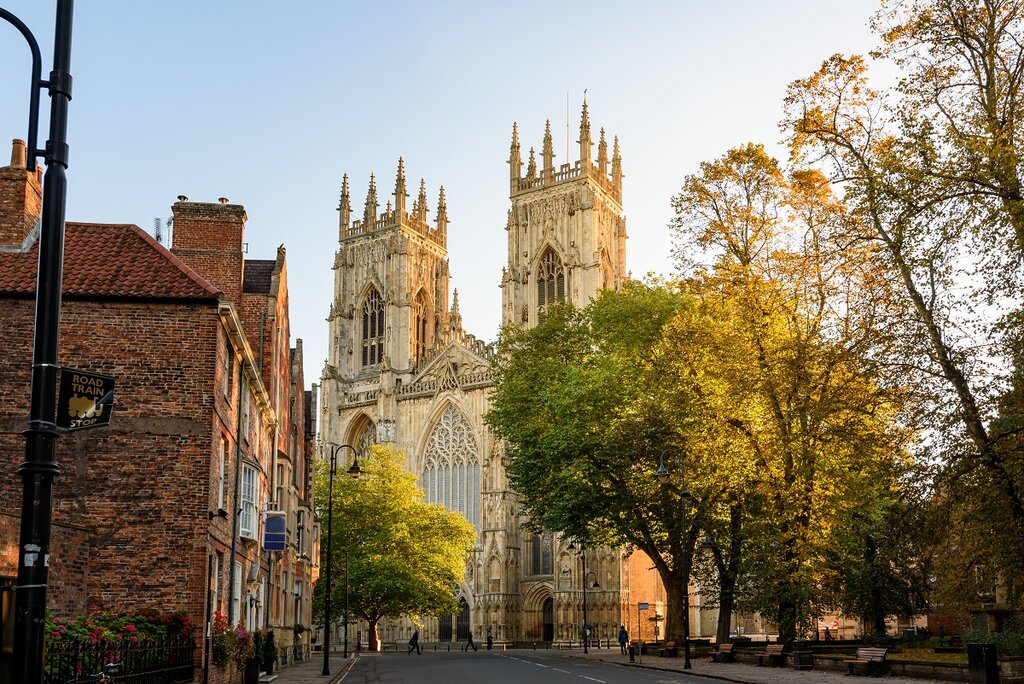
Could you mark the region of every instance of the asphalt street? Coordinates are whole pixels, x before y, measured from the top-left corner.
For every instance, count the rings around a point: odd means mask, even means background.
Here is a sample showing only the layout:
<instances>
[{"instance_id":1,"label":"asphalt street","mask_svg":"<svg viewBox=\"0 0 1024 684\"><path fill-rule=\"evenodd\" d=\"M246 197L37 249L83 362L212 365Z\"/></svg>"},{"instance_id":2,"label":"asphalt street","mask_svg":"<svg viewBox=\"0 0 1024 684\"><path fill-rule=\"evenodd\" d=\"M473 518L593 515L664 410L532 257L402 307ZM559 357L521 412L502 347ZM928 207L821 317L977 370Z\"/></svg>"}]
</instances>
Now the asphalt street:
<instances>
[{"instance_id":1,"label":"asphalt street","mask_svg":"<svg viewBox=\"0 0 1024 684\"><path fill-rule=\"evenodd\" d=\"M409 683L506 684L539 683L566 684L665 684L679 682L695 684L721 684L720 680L661 671L623 667L598 661L573 658L558 653L525 651L491 652L482 649L477 652L425 652L421 655L400 653L361 654L352 668L342 680L344 684L382 683L387 684Z\"/></svg>"}]
</instances>

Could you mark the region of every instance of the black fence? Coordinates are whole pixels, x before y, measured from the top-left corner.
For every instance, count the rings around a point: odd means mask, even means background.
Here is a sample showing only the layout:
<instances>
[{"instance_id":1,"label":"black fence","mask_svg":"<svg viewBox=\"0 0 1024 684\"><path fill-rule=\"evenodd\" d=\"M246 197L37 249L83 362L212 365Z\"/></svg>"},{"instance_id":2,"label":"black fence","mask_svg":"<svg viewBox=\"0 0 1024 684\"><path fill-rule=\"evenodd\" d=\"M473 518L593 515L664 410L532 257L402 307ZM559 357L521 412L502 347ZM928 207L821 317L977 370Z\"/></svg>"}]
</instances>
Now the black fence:
<instances>
[{"instance_id":1,"label":"black fence","mask_svg":"<svg viewBox=\"0 0 1024 684\"><path fill-rule=\"evenodd\" d=\"M82 684L96 682L99 674L108 663L118 663L117 673L112 680L117 684L173 684L193 681L196 644L191 637L177 637L161 640L144 640L136 642L55 641L47 644L44 667L44 684Z\"/></svg>"}]
</instances>

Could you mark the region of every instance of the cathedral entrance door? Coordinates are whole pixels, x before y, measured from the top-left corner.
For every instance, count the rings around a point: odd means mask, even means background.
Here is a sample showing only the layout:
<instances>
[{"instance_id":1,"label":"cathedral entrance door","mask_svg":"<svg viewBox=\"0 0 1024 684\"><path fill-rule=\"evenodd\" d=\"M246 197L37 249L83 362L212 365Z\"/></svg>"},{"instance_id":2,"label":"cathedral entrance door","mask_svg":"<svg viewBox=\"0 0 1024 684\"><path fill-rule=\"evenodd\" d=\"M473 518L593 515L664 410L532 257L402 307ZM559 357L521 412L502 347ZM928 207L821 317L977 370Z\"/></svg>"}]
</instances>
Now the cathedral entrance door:
<instances>
[{"instance_id":1,"label":"cathedral entrance door","mask_svg":"<svg viewBox=\"0 0 1024 684\"><path fill-rule=\"evenodd\" d=\"M468 604L466 603L464 599L460 599L460 607L461 609L457 617L457 641L468 640L470 629L470 613Z\"/></svg>"},{"instance_id":2,"label":"cathedral entrance door","mask_svg":"<svg viewBox=\"0 0 1024 684\"><path fill-rule=\"evenodd\" d=\"M542 609L543 619L543 641L554 641L554 623L553 600L550 596L544 601Z\"/></svg>"}]
</instances>

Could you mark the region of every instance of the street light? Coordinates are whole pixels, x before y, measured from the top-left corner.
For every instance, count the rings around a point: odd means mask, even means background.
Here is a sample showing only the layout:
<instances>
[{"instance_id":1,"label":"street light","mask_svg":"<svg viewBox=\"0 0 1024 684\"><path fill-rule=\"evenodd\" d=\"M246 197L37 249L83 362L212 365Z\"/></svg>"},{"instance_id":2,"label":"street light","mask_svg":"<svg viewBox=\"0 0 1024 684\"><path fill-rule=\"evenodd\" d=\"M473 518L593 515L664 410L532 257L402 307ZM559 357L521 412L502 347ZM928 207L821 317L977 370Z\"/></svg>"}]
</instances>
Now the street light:
<instances>
[{"instance_id":1,"label":"street light","mask_svg":"<svg viewBox=\"0 0 1024 684\"><path fill-rule=\"evenodd\" d=\"M687 569L684 581L684 611L683 628L684 658L683 669L691 669L689 637L689 585L690 579L689 572L693 554L684 542L683 549L683 565ZM677 491L680 498L680 524L681 534L685 536L685 530L687 523L686 500L694 497L681 485ZM663 484L669 484L670 474L664 464L663 456L655 475L656 479ZM682 465L680 471L682 475Z\"/></svg>"},{"instance_id":2,"label":"street light","mask_svg":"<svg viewBox=\"0 0 1024 684\"><path fill-rule=\"evenodd\" d=\"M66 208L68 149L66 141L68 106L71 96L70 62L72 35L73 0L57 0L53 66L47 81L41 80L40 53L37 41L24 23L8 11L0 8L0 16L22 33L32 53L32 67L26 171L35 171L37 157L43 155L46 162L39 243L29 421L26 431L26 459L18 469L24 483L20 524L18 570L15 593L14 659L10 670L19 674L23 683L41 682L43 678L44 624L47 596L49 546L52 522L52 483L59 470L55 460L57 432L55 421L57 373L62 286L64 227ZM49 138L43 151L36 149L40 89L48 88L51 100Z\"/></svg>"},{"instance_id":3,"label":"street light","mask_svg":"<svg viewBox=\"0 0 1024 684\"><path fill-rule=\"evenodd\" d=\"M580 557L582 561L583 585L582 589L583 593L582 599L583 607L583 644L584 654L589 654L589 638L587 633L589 622L588 618L587 587L589 579L592 575L594 579L592 587L596 589L600 588L596 573L586 571L586 559L585 554L586 548L584 543L581 539L580 544ZM575 550L575 544L570 541L569 550Z\"/></svg>"},{"instance_id":4,"label":"street light","mask_svg":"<svg viewBox=\"0 0 1024 684\"><path fill-rule=\"evenodd\" d=\"M346 447L353 452L353 463L347 471L351 477L356 478L362 473L358 463L358 451L353 447L346 444L341 445L328 445L330 449L329 488L328 510L327 514L328 526L326 558L324 606L324 661L322 675L327 676L331 675L329 662L330 634L330 599L332 591L331 571L332 545L333 493L333 483L337 468L337 453ZM343 658L348 658L348 618L349 604L348 581L348 550L346 544L346 580L345 607L343 619L344 631L344 645Z\"/></svg>"}]
</instances>

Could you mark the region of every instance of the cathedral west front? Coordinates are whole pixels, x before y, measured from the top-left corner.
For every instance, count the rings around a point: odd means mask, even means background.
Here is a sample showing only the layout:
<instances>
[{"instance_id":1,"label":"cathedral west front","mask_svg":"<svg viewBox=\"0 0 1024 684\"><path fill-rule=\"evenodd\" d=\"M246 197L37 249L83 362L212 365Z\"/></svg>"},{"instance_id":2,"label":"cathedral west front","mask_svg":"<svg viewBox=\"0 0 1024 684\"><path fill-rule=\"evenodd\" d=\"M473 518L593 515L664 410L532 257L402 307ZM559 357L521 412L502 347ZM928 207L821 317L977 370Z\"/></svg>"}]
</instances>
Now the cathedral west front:
<instances>
[{"instance_id":1,"label":"cathedral west front","mask_svg":"<svg viewBox=\"0 0 1024 684\"><path fill-rule=\"evenodd\" d=\"M617 548L580 549L556 534L534 534L525 529L516 493L510 489L505 471L503 446L484 422L493 385L491 347L464 330L456 292L449 292L447 204L443 186L430 196L422 179L411 205L404 161L400 159L392 191L380 212L377 178L370 177L361 214L353 212L350 180L343 178L339 207L338 247L334 263L334 291L329 313L329 356L321 381L320 443L349 444L361 452L371 443L391 443L406 454L406 468L417 476L427 499L463 514L479 533L463 582L457 589L461 610L454 615L420 616L424 641L452 641L491 634L498 641L579 641L582 630L583 579L589 577L586 595L592 634L601 639L613 639L620 623L629 622L631 585L649 584L649 573L637 571L637 554L625 555ZM506 224L507 262L500 275L502 321L532 327L542 321L548 306L563 299L582 307L602 289L619 288L625 280L626 225L622 209L622 164L617 137L610 146L602 128L594 141L585 102L579 129L579 160L555 166L550 122L538 155L532 147L525 155L514 124L508 160L510 207ZM383 642L407 639L413 630L408 619L381 622L380 637Z\"/></svg>"}]
</instances>

